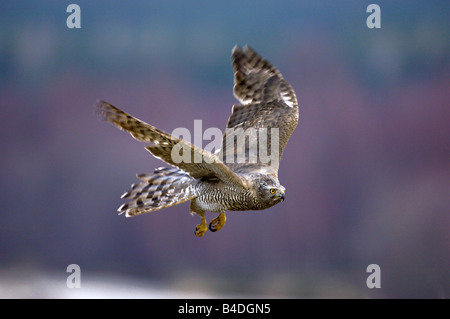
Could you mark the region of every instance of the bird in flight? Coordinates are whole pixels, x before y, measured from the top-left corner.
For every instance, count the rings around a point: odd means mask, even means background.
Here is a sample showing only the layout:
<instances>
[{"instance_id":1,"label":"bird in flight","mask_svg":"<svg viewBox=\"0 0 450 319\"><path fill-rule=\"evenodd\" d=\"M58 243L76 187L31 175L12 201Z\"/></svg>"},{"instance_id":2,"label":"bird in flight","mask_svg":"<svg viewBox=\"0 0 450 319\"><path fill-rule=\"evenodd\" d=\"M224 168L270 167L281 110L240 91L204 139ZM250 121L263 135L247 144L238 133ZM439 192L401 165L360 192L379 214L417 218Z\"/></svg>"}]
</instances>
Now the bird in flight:
<instances>
[{"instance_id":1,"label":"bird in flight","mask_svg":"<svg viewBox=\"0 0 450 319\"><path fill-rule=\"evenodd\" d=\"M145 148L155 156L171 166L158 168L151 174L145 173L136 175L141 182L132 185L130 190L124 193L121 198L129 200L118 209L119 213L129 217L155 211L189 201L191 214L198 214L202 222L195 227L195 235L201 237L206 233L208 228L213 232L220 230L226 223L226 211L264 210L285 200L285 188L279 183L278 176L279 162L285 147L298 122L299 115L297 98L292 87L283 77L279 70L248 46L242 48L235 46L232 51L232 64L234 71L234 94L240 103L233 106L222 141L222 147L214 153L205 150L163 131L128 114L107 102L98 100L95 106L97 112L104 120L129 133L138 141L152 143ZM220 214L207 225L205 215L206 211Z\"/></svg>"}]
</instances>

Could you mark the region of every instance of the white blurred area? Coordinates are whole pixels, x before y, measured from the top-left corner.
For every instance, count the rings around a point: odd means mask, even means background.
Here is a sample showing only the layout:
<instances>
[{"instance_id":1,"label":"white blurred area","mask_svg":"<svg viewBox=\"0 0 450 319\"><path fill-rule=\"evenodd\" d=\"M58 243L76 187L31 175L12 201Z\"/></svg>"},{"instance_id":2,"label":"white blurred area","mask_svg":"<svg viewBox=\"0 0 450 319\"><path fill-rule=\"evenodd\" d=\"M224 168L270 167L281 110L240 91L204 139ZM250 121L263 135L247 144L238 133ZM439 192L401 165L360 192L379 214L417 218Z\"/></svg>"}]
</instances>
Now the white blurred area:
<instances>
[{"instance_id":1,"label":"white blurred area","mask_svg":"<svg viewBox=\"0 0 450 319\"><path fill-rule=\"evenodd\" d=\"M56 275L49 272L36 272L30 269L19 268L21 269L10 269L0 271L0 299L183 299L218 298L218 295L164 288L159 284L150 281L116 276L111 274L97 275L82 275L80 288L68 288L66 283L68 274L60 273Z\"/></svg>"},{"instance_id":2,"label":"white blurred area","mask_svg":"<svg viewBox=\"0 0 450 319\"><path fill-rule=\"evenodd\" d=\"M82 270L80 280L80 288L68 288L67 279L71 273L66 273L62 270L37 270L27 266L17 266L8 268L0 269L0 299L244 299L276 299L331 298L371 298L377 296L376 292L368 290L364 278L355 283L351 278L341 273L329 272L322 270L304 271L301 277L293 273L278 272L260 274L255 281L229 280L222 276L215 276L210 273L186 271L175 276L168 280L158 282L144 278L130 277L115 273L93 273L87 274Z\"/></svg>"}]
</instances>

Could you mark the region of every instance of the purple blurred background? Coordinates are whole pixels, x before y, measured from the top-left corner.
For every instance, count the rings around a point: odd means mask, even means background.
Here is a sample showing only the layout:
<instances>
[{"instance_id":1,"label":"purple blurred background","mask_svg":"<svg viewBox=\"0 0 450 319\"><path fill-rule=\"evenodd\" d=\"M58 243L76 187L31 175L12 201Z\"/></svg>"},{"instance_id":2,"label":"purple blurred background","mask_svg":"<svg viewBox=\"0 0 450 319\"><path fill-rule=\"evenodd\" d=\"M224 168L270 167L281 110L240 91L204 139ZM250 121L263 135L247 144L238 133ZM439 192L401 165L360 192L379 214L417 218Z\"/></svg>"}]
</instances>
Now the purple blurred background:
<instances>
[{"instance_id":1,"label":"purple blurred background","mask_svg":"<svg viewBox=\"0 0 450 319\"><path fill-rule=\"evenodd\" d=\"M450 292L450 29L448 1L375 1L381 6L382 29L368 29L366 23L368 1L246 2L232 0L224 2L122 1L75 1L81 8L81 29L66 28L66 1L17 1L0 4L0 259L0 297L49 296L39 284L27 282L38 276L47 276L65 288L66 266L73 263L80 265L84 278L105 278L106 282L128 277L131 287L136 281L179 292L178 297L238 295L265 297L449 298ZM230 54L234 44L248 44L278 67L295 89L300 103L300 122L286 148L278 177L287 190L285 202L263 212L229 212L226 228L197 239L193 233L199 218L189 216L189 203L130 219L115 214L122 202L119 196L136 180L135 173L150 172L164 164L148 154L141 143L99 119L92 110L96 99L103 99L168 132L178 127L193 129L194 119L202 119L204 127L224 128L234 102ZM375 263L381 267L381 289L368 289L366 266ZM24 294L7 292L22 279L33 288Z\"/></svg>"}]
</instances>

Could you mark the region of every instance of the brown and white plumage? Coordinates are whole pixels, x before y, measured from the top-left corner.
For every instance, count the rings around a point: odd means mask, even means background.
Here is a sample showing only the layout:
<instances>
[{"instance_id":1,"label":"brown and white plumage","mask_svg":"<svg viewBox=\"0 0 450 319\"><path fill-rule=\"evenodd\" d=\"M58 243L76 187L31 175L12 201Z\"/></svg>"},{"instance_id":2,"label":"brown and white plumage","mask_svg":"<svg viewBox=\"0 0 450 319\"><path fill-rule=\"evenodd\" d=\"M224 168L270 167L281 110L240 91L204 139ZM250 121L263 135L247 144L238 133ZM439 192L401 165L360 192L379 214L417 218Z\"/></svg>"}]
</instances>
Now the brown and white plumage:
<instances>
[{"instance_id":1,"label":"brown and white plumage","mask_svg":"<svg viewBox=\"0 0 450 319\"><path fill-rule=\"evenodd\" d=\"M191 200L190 212L202 216L202 223L197 226L195 234L202 237L207 230L205 216L206 211L217 212L221 214L209 224L210 231L216 231L222 228L226 220L225 211L252 210L266 209L284 200L284 187L279 184L278 175L279 161L287 142L298 122L298 106L296 96L290 84L285 81L278 70L249 47L240 48L236 46L231 53L234 71L234 94L241 103L233 106L232 113L228 121L220 152L213 154L160 130L153 126L131 116L109 103L99 100L96 105L97 112L103 119L128 132L137 140L153 144L145 148L155 156L174 167L155 169L154 174L140 174L136 176L142 181L134 185L121 197L130 201L120 207L119 211L128 217L150 212ZM271 162L263 161L259 154L252 156L252 147L256 144L260 147L265 146L277 155ZM173 156L181 153L192 160L185 161ZM231 137L236 132L245 132L245 136L238 135ZM239 144L236 139L245 138L245 143ZM266 139L261 139L262 133L267 133ZM236 161L243 155L244 161Z\"/></svg>"},{"instance_id":2,"label":"brown and white plumage","mask_svg":"<svg viewBox=\"0 0 450 319\"><path fill-rule=\"evenodd\" d=\"M284 80L282 74L271 64L260 56L248 46L241 48L234 46L232 53L232 63L234 70L234 96L243 104L235 104L232 109L232 113L227 124L227 129L248 131L250 129L267 129L267 149L271 150L271 129L278 129L279 137L278 161L269 164L260 162L252 166L270 168L276 175L281 157L288 140L298 123L298 105L296 95L290 84ZM244 150L239 150L235 147L230 149L235 152L244 152L248 157L250 144L254 143L258 144L258 139L253 136L246 145ZM249 164L240 164L235 160L231 166L234 170ZM219 157L226 157L229 152L229 148L223 147ZM223 135L223 145L226 144L227 133Z\"/></svg>"}]
</instances>

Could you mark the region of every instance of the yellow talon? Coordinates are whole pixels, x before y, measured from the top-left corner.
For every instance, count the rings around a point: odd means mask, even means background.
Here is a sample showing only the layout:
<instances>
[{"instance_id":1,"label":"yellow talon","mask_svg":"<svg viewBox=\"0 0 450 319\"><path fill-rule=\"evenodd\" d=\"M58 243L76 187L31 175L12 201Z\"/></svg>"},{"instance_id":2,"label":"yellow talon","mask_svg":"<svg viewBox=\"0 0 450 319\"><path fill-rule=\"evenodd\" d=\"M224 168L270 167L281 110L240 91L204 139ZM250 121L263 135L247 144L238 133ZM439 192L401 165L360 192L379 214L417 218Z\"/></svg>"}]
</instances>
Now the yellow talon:
<instances>
[{"instance_id":1,"label":"yellow talon","mask_svg":"<svg viewBox=\"0 0 450 319\"><path fill-rule=\"evenodd\" d=\"M197 237L201 237L206 233L207 229L207 225L206 220L204 216L202 216L202 220L201 224L197 225L195 230L195 234Z\"/></svg>"},{"instance_id":2,"label":"yellow talon","mask_svg":"<svg viewBox=\"0 0 450 319\"><path fill-rule=\"evenodd\" d=\"M226 221L226 217L225 213L220 213L220 215L216 218L211 221L209 225L209 227L210 231L215 232L221 229L225 225Z\"/></svg>"}]
</instances>

